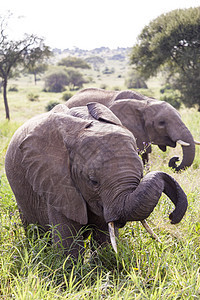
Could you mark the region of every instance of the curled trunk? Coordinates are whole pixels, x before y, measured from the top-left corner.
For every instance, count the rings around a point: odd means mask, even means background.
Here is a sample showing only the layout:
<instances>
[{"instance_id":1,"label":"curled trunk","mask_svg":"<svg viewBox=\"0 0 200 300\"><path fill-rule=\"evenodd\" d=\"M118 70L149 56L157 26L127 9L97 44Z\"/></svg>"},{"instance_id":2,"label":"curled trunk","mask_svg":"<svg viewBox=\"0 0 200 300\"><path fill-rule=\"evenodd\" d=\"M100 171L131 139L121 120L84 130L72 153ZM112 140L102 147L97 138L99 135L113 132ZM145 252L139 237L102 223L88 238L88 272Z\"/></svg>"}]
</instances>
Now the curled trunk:
<instances>
[{"instance_id":1,"label":"curled trunk","mask_svg":"<svg viewBox=\"0 0 200 300\"><path fill-rule=\"evenodd\" d=\"M172 224L175 224L181 221L186 211L188 203L187 202L187 198L184 192L180 186L172 177L165 173L161 172L149 172L144 178L136 190L129 195L126 201L125 208L125 215L127 220L144 220L150 215L157 203L163 191L171 200L174 203L175 207L174 211L169 215Z\"/></svg>"},{"instance_id":2,"label":"curled trunk","mask_svg":"<svg viewBox=\"0 0 200 300\"><path fill-rule=\"evenodd\" d=\"M183 135L181 136L181 140L189 144L189 146L185 145L182 144L182 149L183 157L181 163L177 167L176 162L177 162L179 161L179 157L176 156L171 158L169 162L169 167L173 168L174 170L178 172L178 171L183 170L190 166L193 162L195 155L195 143L193 138L191 134L188 129L185 129ZM176 143L177 141L179 139L176 139Z\"/></svg>"},{"instance_id":3,"label":"curled trunk","mask_svg":"<svg viewBox=\"0 0 200 300\"><path fill-rule=\"evenodd\" d=\"M169 175L163 172L149 172L143 179L135 190L128 194L123 197L125 199L121 199L124 203L123 210L119 211L117 205L113 212L106 211L105 216L106 222L115 222L120 224L124 224L128 221L141 221L146 219L150 215L157 204L162 193L163 192L169 197L174 204L175 208L173 212L169 215L172 224L175 224L181 221L186 211L188 203L187 202L187 197L182 189L178 183Z\"/></svg>"}]
</instances>

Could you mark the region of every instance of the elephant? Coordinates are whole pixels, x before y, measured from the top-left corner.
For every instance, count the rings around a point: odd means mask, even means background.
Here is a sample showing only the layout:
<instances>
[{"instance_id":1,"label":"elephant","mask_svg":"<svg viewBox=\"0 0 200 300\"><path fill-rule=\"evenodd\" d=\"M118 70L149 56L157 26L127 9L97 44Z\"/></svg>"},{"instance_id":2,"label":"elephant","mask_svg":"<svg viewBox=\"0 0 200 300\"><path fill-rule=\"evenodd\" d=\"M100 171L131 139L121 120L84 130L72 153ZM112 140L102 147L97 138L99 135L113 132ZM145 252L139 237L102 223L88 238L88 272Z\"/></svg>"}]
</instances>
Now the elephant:
<instances>
[{"instance_id":1,"label":"elephant","mask_svg":"<svg viewBox=\"0 0 200 300\"><path fill-rule=\"evenodd\" d=\"M169 164L170 167L177 171L183 170L192 164L195 156L195 143L200 144L199 142L194 141L193 136L183 122L177 110L172 106L166 102L147 97L131 90L119 91L112 91L95 88L87 88L78 92L67 101L66 106L69 108L86 105L89 102L98 102L103 104L110 108L110 109L121 121L124 126L132 132L136 139L137 143L138 151L142 154L142 158L144 165L148 162L148 154L151 153L151 144L156 144L162 151L166 151L167 146L175 148L177 143L181 144L183 153L183 158L180 164L177 167L176 162L180 159L176 156L170 159Z\"/></svg>"},{"instance_id":2,"label":"elephant","mask_svg":"<svg viewBox=\"0 0 200 300\"><path fill-rule=\"evenodd\" d=\"M52 244L62 246L71 257L76 260L84 253L84 240L90 232L93 237L93 241L99 245L103 245L111 242L116 253L117 247L115 237L118 233L118 229L124 226L129 221L140 221L150 234L155 238L158 238L148 225L146 220L153 211L163 191L169 197L175 206L174 211L169 215L172 225L180 222L187 209L187 197L182 188L174 178L166 173L158 171L153 171L143 176L143 166L142 161L137 151L136 140L130 131L123 126L121 122L111 110L102 104L92 102L83 107L69 109L63 104L57 105L50 111L34 117L18 128L11 140L6 153L5 164L5 169L8 180L16 199L23 225L26 231L29 224L37 224L45 231L52 229ZM78 235L78 242L74 244L74 238Z\"/></svg>"}]
</instances>

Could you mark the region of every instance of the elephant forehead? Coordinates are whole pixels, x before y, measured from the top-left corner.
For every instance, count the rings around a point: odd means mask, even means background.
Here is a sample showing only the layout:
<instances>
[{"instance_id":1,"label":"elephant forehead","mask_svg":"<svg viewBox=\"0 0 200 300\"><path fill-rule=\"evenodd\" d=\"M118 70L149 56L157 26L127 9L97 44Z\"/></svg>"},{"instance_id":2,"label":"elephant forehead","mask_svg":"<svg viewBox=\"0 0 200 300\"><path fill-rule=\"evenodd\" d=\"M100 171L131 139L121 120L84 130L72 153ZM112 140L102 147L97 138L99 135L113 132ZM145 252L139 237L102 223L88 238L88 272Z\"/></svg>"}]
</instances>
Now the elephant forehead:
<instances>
[{"instance_id":1,"label":"elephant forehead","mask_svg":"<svg viewBox=\"0 0 200 300\"><path fill-rule=\"evenodd\" d=\"M133 157L136 152L136 146L130 136L123 136L123 137L118 134L114 135L113 134L105 136L93 137L88 136L78 146L76 154L76 158L80 161L85 161L86 164L100 165L105 162L118 159L123 161L129 157Z\"/></svg>"},{"instance_id":2,"label":"elephant forehead","mask_svg":"<svg viewBox=\"0 0 200 300\"><path fill-rule=\"evenodd\" d=\"M83 138L89 136L87 137L92 137L96 138L101 137L107 139L108 136L110 138L113 134L113 138L115 138L122 139L128 137L134 141L135 143L135 138L131 132L126 128L124 126L120 126L106 123L97 121L99 122L94 121L96 122L92 122L93 127L92 125L90 128L86 129L84 133Z\"/></svg>"},{"instance_id":3,"label":"elephant forehead","mask_svg":"<svg viewBox=\"0 0 200 300\"><path fill-rule=\"evenodd\" d=\"M150 102L149 109L151 111L152 115L159 117L163 117L171 119L174 117L179 118L180 116L179 112L171 105L168 103L163 101L159 101L155 100L155 101Z\"/></svg>"}]
</instances>

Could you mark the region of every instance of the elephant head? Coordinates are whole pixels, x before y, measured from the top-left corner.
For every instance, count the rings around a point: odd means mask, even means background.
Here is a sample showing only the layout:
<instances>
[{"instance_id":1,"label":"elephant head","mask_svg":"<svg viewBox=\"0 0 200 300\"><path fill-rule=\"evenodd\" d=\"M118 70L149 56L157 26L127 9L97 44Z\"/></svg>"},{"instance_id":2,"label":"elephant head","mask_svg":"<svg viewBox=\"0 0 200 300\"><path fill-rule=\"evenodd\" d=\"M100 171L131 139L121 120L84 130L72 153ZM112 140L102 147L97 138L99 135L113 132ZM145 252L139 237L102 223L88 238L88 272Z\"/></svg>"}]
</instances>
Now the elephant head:
<instances>
[{"instance_id":1,"label":"elephant head","mask_svg":"<svg viewBox=\"0 0 200 300\"><path fill-rule=\"evenodd\" d=\"M190 166L193 162L195 155L195 142L191 133L182 121L178 112L169 104L163 101L149 99L144 101L136 100L118 100L112 105L111 109L120 119L123 125L125 125L130 131L135 132L135 135L139 149L143 150L145 146L152 143L158 145L162 151L166 151L166 147L176 147L177 143L181 144L183 153L183 158L179 166L174 163L180 159L177 157L170 159L169 166L173 168L176 171L182 170Z\"/></svg>"},{"instance_id":2,"label":"elephant head","mask_svg":"<svg viewBox=\"0 0 200 300\"><path fill-rule=\"evenodd\" d=\"M175 206L175 210L169 216L173 224L180 222L187 208L187 197L177 182L168 174L161 172L151 172L143 178L143 166L137 151L136 141L132 133L122 126L120 121L109 109L98 103L91 103L81 109L68 109L62 105L56 107L50 112L34 118L23 125L15 134L7 150L5 167L7 176L26 224L33 223L38 223L43 226L47 224L60 225L59 229L63 241L67 240L69 232L65 226L78 229L82 226L94 224L108 224L111 236L113 236L113 226L117 228L124 226L127 221L141 221L146 226L145 220L152 212L163 192L171 199Z\"/></svg>"},{"instance_id":3,"label":"elephant head","mask_svg":"<svg viewBox=\"0 0 200 300\"><path fill-rule=\"evenodd\" d=\"M91 101L97 101L109 107L112 112L121 120L122 124L128 128L132 132L136 139L139 152L146 152L143 156L143 163L148 159L148 155L151 151L151 143L158 145L162 151L166 151L166 147L176 147L177 142L181 144L183 152L183 158L179 166L176 166L176 161L180 160L177 156L170 159L169 166L173 168L176 171L183 170L192 164L195 156L195 143L200 144L194 141L192 135L181 119L179 114L169 103L144 96L134 91L107 91L93 88L89 89L83 90L73 96L66 105L69 107L81 106Z\"/></svg>"}]
</instances>

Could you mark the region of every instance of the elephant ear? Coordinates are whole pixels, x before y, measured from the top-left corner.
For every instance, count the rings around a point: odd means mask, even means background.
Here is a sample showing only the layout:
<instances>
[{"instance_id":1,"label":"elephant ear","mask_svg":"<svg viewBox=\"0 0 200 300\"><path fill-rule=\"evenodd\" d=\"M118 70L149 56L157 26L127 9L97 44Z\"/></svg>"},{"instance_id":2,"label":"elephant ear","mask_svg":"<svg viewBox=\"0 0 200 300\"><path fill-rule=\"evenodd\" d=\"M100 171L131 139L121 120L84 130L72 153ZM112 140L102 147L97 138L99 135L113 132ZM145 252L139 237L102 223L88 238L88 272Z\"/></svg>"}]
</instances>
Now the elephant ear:
<instances>
[{"instance_id":1,"label":"elephant ear","mask_svg":"<svg viewBox=\"0 0 200 300\"><path fill-rule=\"evenodd\" d=\"M142 100L146 100L147 98L147 97L135 91L125 90L123 91L121 91L116 94L113 99L113 101L125 99L131 99Z\"/></svg>"},{"instance_id":2,"label":"elephant ear","mask_svg":"<svg viewBox=\"0 0 200 300\"><path fill-rule=\"evenodd\" d=\"M70 169L69 150L66 145L68 144L72 145L74 139L76 139L76 135L89 126L91 122L72 117L62 113L51 113L39 123L37 125L26 137L19 146L22 153L22 165L25 170L25 176L27 180L31 185L34 192L45 199L48 206L52 206L59 212L65 215L66 217L82 224L87 224L88 219L87 214L87 209L86 204L80 193L76 188L70 176Z\"/></svg>"},{"instance_id":3,"label":"elephant ear","mask_svg":"<svg viewBox=\"0 0 200 300\"><path fill-rule=\"evenodd\" d=\"M102 121L113 124L122 126L121 125L123 124L121 122L113 112L108 108L102 104L94 102L92 102L87 104L88 110L91 116L96 119L100 121Z\"/></svg>"}]
</instances>

